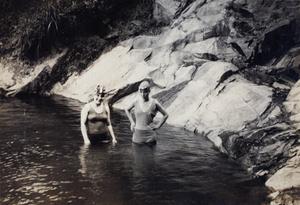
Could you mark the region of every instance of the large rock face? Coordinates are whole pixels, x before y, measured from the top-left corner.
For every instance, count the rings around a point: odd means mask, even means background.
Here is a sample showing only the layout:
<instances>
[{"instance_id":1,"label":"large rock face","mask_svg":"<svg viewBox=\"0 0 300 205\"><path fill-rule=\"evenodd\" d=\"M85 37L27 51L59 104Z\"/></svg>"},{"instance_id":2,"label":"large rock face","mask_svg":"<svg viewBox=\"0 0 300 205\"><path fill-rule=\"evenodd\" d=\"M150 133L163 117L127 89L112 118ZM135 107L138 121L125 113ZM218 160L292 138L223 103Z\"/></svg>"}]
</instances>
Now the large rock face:
<instances>
[{"instance_id":1,"label":"large rock face","mask_svg":"<svg viewBox=\"0 0 300 205\"><path fill-rule=\"evenodd\" d=\"M273 197L274 204L299 204L300 202L299 192L300 188L300 180L299 182L300 174L300 141L298 136L295 142L296 146L290 150L290 157L287 161L284 167L280 169L272 176L267 180L266 185L271 188L274 192ZM294 125L298 130L300 121L299 117L300 99L300 81L298 81L291 90L287 98L287 100L284 104L291 114L290 119L295 123Z\"/></svg>"},{"instance_id":2,"label":"large rock face","mask_svg":"<svg viewBox=\"0 0 300 205\"><path fill-rule=\"evenodd\" d=\"M300 119L299 114L299 83L295 84L299 78L300 41L299 28L299 1L264 1L228 0L164 1L156 0L153 6L153 17L157 22L170 23L160 34L148 35L140 35L121 41L109 51L105 52L82 72L69 68L63 72L52 63L61 62L72 57L73 52L61 52L61 57L57 56L42 64L44 69L34 69L33 76L34 80L26 84L22 81L0 80L2 87L14 94L18 94L31 92L57 94L87 102L92 96L94 87L98 84L104 84L110 92L110 103L116 108L124 109L135 94L138 83L149 78L153 86L151 94L163 104L170 116L167 122L207 136L222 152L248 166L250 172L257 176L269 176L282 167L267 183L272 189L281 191L300 184L293 183L300 163L293 163L294 168L282 168L293 153L299 156L298 132ZM8 65L1 64L1 68L8 77L13 75L7 70ZM282 177L291 182L283 185L278 180ZM107 45L94 38L91 44ZM61 76L60 80L53 81L53 76ZM113 32L108 39L115 38ZM286 171L290 171L291 175L285 175ZM48 84L49 77L52 83Z\"/></svg>"}]
</instances>

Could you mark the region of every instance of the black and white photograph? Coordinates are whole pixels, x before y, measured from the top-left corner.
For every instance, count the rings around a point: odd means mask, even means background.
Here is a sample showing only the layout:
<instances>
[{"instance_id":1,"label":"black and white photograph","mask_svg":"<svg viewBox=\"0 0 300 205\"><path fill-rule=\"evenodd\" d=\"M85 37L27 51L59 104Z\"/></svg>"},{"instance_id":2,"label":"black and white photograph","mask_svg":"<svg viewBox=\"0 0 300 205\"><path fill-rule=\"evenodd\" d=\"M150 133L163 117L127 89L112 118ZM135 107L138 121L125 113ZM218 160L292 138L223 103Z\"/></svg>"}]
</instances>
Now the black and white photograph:
<instances>
[{"instance_id":1,"label":"black and white photograph","mask_svg":"<svg viewBox=\"0 0 300 205\"><path fill-rule=\"evenodd\" d=\"M0 205L243 205L300 205L300 0L0 0Z\"/></svg>"}]
</instances>

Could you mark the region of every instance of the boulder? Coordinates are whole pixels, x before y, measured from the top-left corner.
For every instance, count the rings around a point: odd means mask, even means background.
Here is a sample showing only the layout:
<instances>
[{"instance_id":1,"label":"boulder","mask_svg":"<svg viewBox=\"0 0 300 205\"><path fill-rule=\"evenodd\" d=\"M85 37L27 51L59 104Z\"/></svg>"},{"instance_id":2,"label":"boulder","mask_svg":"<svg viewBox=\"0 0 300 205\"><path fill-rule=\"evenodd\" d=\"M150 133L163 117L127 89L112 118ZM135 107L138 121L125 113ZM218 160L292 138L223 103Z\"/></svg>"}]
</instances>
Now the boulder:
<instances>
[{"instance_id":1,"label":"boulder","mask_svg":"<svg viewBox=\"0 0 300 205\"><path fill-rule=\"evenodd\" d=\"M165 23L167 24L171 22L177 13L178 12L184 7L187 1L188 0L155 0L153 12L153 17L156 21Z\"/></svg>"},{"instance_id":2,"label":"boulder","mask_svg":"<svg viewBox=\"0 0 300 205\"><path fill-rule=\"evenodd\" d=\"M289 158L285 165L277 171L266 181L266 186L270 187L274 192L278 192L278 195L272 199L274 203L287 204L296 204L300 201L299 194L300 180L299 182L300 174L300 143L298 135L295 142L292 147L288 150ZM287 101L283 103L286 107L287 111L291 114L290 119L294 124L294 126L298 131L300 127L299 125L300 121L299 117L300 99L300 80L292 88L287 97Z\"/></svg>"},{"instance_id":3,"label":"boulder","mask_svg":"<svg viewBox=\"0 0 300 205\"><path fill-rule=\"evenodd\" d=\"M290 150L292 155L292 157L287 161L286 166L280 169L273 175L267 180L266 184L270 189L274 191L270 196L272 200L272 204L283 204L288 205L293 204L295 205L300 203L299 191L300 183L299 179L300 177L300 146L298 145L299 146L295 148ZM298 143L299 145L299 140Z\"/></svg>"},{"instance_id":4,"label":"boulder","mask_svg":"<svg viewBox=\"0 0 300 205\"><path fill-rule=\"evenodd\" d=\"M249 172L258 177L269 176L279 170L266 184L271 188L281 192L272 196L277 199L285 190L300 184L294 179L298 177L298 161L299 151L295 151L299 144L300 101L299 62L299 3L295 1L265 0L252 1L244 0L197 0L193 1L181 0L155 0L153 10L153 17L157 22L149 21L149 11L129 9L117 14L121 16L127 12L130 17L147 15L145 25L169 25L162 29L143 27L141 20L131 19L128 24L124 21L114 20L108 16L104 19L106 30L102 33L75 45L59 58L58 63L43 70L45 64L39 69L33 68L30 81L22 81L21 77L15 78L1 62L0 68L4 75L12 79L5 82L0 77L0 85L5 84L14 90L24 86L21 91L25 93L47 92L77 99L83 102L89 101L97 84L106 86L112 106L123 110L135 96L138 84L144 79L151 79L152 84L151 95L159 100L169 113L168 123L207 136L220 150L248 167ZM138 1L146 4L140 6L152 6L152 1ZM114 23L119 28L113 29ZM287 159L294 160L293 164Z\"/></svg>"},{"instance_id":5,"label":"boulder","mask_svg":"<svg viewBox=\"0 0 300 205\"><path fill-rule=\"evenodd\" d=\"M295 156L293 159L294 163L288 167L287 166L277 171L266 183L266 185L274 190L282 191L296 187L300 187L300 180L299 182L300 174L300 163L299 165L300 156L297 156L297 159Z\"/></svg>"},{"instance_id":6,"label":"boulder","mask_svg":"<svg viewBox=\"0 0 300 205\"><path fill-rule=\"evenodd\" d=\"M299 117L300 109L300 81L298 81L293 87L290 91L287 97L287 101L283 103L285 105L287 110L289 111L291 115L290 118L292 122L294 122L295 127L297 127L297 129L300 129L300 115Z\"/></svg>"}]
</instances>

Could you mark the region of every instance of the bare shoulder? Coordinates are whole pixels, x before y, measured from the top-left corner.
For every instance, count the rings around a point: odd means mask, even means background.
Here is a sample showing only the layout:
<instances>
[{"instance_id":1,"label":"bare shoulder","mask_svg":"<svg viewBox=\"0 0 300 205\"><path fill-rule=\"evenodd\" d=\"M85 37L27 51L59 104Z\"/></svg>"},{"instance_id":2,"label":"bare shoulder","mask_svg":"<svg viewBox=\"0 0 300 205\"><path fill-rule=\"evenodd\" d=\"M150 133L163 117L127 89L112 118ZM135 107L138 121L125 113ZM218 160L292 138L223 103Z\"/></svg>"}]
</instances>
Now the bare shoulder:
<instances>
[{"instance_id":1,"label":"bare shoulder","mask_svg":"<svg viewBox=\"0 0 300 205\"><path fill-rule=\"evenodd\" d=\"M139 102L139 98L138 97L134 97L136 98L133 98L131 102L129 103L128 107L132 107L137 106L135 105Z\"/></svg>"},{"instance_id":2,"label":"bare shoulder","mask_svg":"<svg viewBox=\"0 0 300 205\"><path fill-rule=\"evenodd\" d=\"M90 110L91 106L91 105L92 104L88 103L84 105L82 109L83 112L88 112Z\"/></svg>"}]
</instances>

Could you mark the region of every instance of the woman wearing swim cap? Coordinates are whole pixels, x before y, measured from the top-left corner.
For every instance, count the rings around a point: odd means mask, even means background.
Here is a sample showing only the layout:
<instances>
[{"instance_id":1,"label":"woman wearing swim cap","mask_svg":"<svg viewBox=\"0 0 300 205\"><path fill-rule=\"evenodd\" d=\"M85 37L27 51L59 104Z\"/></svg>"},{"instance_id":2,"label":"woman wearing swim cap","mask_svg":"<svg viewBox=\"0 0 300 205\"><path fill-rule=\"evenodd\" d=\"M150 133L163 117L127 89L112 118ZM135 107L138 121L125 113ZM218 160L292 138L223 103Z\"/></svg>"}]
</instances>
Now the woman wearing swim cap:
<instances>
[{"instance_id":1,"label":"woman wearing swim cap","mask_svg":"<svg viewBox=\"0 0 300 205\"><path fill-rule=\"evenodd\" d=\"M81 131L85 144L96 143L100 142L101 143L107 143L112 141L114 145L117 142L115 137L111 123L110 114L110 110L108 104L103 100L106 94L104 86L98 85L95 91L94 96L94 100L91 102L86 104L83 108L81 112Z\"/></svg>"},{"instance_id":2,"label":"woman wearing swim cap","mask_svg":"<svg viewBox=\"0 0 300 205\"><path fill-rule=\"evenodd\" d=\"M149 96L150 92L150 85L148 81L143 81L139 86L138 93L139 91L139 97L134 100L134 101L125 111L131 123L131 130L133 133L132 141L139 144L156 144L156 134L155 130L159 129L165 122L168 118L168 114L162 106L157 100L152 98ZM157 113L160 112L163 116L157 124L154 124L153 120ZM134 107L134 111L136 122L134 122L133 118L130 112Z\"/></svg>"}]
</instances>

